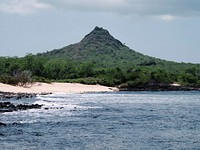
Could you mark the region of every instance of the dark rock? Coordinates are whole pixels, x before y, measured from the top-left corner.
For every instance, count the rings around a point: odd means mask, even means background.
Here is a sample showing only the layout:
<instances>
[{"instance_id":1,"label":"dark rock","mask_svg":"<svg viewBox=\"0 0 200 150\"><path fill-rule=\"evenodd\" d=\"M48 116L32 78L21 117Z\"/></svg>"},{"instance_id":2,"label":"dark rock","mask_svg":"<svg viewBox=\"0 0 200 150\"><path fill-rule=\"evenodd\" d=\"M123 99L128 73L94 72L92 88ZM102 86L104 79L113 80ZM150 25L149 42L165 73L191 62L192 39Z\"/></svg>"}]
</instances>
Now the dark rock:
<instances>
[{"instance_id":1,"label":"dark rock","mask_svg":"<svg viewBox=\"0 0 200 150\"><path fill-rule=\"evenodd\" d=\"M37 104L27 105L26 105L20 104L15 107L19 110L35 109L41 108L42 105Z\"/></svg>"},{"instance_id":2,"label":"dark rock","mask_svg":"<svg viewBox=\"0 0 200 150\"><path fill-rule=\"evenodd\" d=\"M0 102L0 113L7 112L17 111L20 110L35 109L39 109L43 106L38 104L26 105L23 104L15 105L9 102Z\"/></svg>"},{"instance_id":3,"label":"dark rock","mask_svg":"<svg viewBox=\"0 0 200 150\"><path fill-rule=\"evenodd\" d=\"M36 94L34 93L18 93L4 92L0 92L0 99L9 99L13 98L17 100L25 98L31 98L36 96Z\"/></svg>"},{"instance_id":4,"label":"dark rock","mask_svg":"<svg viewBox=\"0 0 200 150\"><path fill-rule=\"evenodd\" d=\"M137 86L133 87L128 87L130 86L124 87L119 87L119 91L200 91L200 89L198 88L193 87L179 86L163 85L159 85L159 84L157 85L151 85L136 87Z\"/></svg>"},{"instance_id":5,"label":"dark rock","mask_svg":"<svg viewBox=\"0 0 200 150\"><path fill-rule=\"evenodd\" d=\"M2 126L6 126L6 124L1 122L0 122L0 128Z\"/></svg>"},{"instance_id":6,"label":"dark rock","mask_svg":"<svg viewBox=\"0 0 200 150\"><path fill-rule=\"evenodd\" d=\"M13 123L11 124L13 125L20 125L22 123L15 122Z\"/></svg>"}]
</instances>

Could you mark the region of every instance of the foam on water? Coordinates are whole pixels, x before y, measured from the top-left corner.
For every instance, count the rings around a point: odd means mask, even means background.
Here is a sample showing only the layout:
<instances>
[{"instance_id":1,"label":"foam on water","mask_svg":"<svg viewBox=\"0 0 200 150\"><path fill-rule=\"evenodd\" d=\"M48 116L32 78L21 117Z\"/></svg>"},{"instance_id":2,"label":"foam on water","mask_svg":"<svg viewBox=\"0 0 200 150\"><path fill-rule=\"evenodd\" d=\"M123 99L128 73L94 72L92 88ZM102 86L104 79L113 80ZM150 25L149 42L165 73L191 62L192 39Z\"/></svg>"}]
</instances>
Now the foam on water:
<instances>
[{"instance_id":1,"label":"foam on water","mask_svg":"<svg viewBox=\"0 0 200 150\"><path fill-rule=\"evenodd\" d=\"M156 149L198 149L200 146L199 142L200 140L200 93L196 92L122 92L118 93L106 93L74 94L56 93L49 95L38 95L33 101L34 104L43 104L42 109L35 109L1 114L0 121L9 124L5 127L0 127L0 144L2 149L98 149ZM13 125L14 121L15 122L20 124Z\"/></svg>"},{"instance_id":2,"label":"foam on water","mask_svg":"<svg viewBox=\"0 0 200 150\"><path fill-rule=\"evenodd\" d=\"M44 122L48 120L48 121L52 121L55 116L60 117L58 118L69 116L71 116L81 111L94 108L98 108L99 107L91 106L86 106L80 105L80 101L76 99L79 99L77 98L83 95L81 94L75 94L57 93L52 93L54 94L44 95L37 95L36 100L34 100L33 104L37 104L42 105L41 109L32 109L21 111L7 112L2 114L1 119L0 121L6 123L14 123L12 122L25 123ZM7 118L10 116L12 118Z\"/></svg>"},{"instance_id":3,"label":"foam on water","mask_svg":"<svg viewBox=\"0 0 200 150\"><path fill-rule=\"evenodd\" d=\"M38 104L43 105L42 108L45 109L57 109L72 110L76 109L77 110L82 110L92 108L91 106L81 106L79 100L76 100L83 94L74 94L58 93L53 93L55 94L47 95L38 96L36 97L37 101L33 104Z\"/></svg>"}]
</instances>

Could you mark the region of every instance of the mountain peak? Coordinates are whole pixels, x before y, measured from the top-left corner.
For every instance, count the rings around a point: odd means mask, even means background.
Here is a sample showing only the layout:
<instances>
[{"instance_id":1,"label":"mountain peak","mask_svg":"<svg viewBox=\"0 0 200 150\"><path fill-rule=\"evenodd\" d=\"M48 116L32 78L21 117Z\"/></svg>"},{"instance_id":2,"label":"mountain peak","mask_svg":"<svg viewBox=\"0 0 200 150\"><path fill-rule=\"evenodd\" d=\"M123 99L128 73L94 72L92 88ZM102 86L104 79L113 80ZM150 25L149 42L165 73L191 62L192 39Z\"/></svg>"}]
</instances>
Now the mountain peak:
<instances>
[{"instance_id":1,"label":"mountain peak","mask_svg":"<svg viewBox=\"0 0 200 150\"><path fill-rule=\"evenodd\" d=\"M101 33L99 32L104 33L110 34L109 33L106 29L103 29L103 27L100 27L96 26L92 32L98 32Z\"/></svg>"},{"instance_id":2,"label":"mountain peak","mask_svg":"<svg viewBox=\"0 0 200 150\"><path fill-rule=\"evenodd\" d=\"M108 43L116 43L118 45L123 46L123 44L118 40L113 37L108 31L108 30L102 28L104 27L100 27L96 26L91 32L84 37L81 41L82 45L83 43L86 44L90 44L105 43L103 44Z\"/></svg>"},{"instance_id":3,"label":"mountain peak","mask_svg":"<svg viewBox=\"0 0 200 150\"><path fill-rule=\"evenodd\" d=\"M104 27L99 27L97 26L93 29L98 31L102 30L106 30L102 28Z\"/></svg>"},{"instance_id":4,"label":"mountain peak","mask_svg":"<svg viewBox=\"0 0 200 150\"><path fill-rule=\"evenodd\" d=\"M106 29L103 29L103 27L99 27L97 26L93 29L95 30L93 30L88 34L84 37L86 38L90 36L94 37L95 36L105 36L103 37L108 36L113 38L110 34Z\"/></svg>"}]
</instances>

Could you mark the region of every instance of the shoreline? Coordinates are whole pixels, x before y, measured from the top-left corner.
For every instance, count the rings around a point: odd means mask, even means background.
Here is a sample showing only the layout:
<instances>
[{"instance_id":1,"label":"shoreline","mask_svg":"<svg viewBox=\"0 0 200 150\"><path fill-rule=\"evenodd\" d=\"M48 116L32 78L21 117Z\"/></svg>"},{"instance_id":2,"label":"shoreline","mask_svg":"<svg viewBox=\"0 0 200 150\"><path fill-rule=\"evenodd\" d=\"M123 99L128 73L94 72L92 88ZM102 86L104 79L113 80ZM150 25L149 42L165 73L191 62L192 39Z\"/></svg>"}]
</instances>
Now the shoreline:
<instances>
[{"instance_id":1,"label":"shoreline","mask_svg":"<svg viewBox=\"0 0 200 150\"><path fill-rule=\"evenodd\" d=\"M16 111L20 110L35 109L39 109L43 106L42 105L32 104L33 105L22 104L16 105L6 101L9 99L14 99L16 100L30 98L36 97L38 95L45 95L59 92L60 93L76 93L95 92L111 92L118 91L118 88L98 85L87 85L76 83L59 83L55 82L50 84L39 82L35 82L37 83L32 84L32 86L27 88L18 86L14 86L0 83L0 113ZM7 125L1 122L0 121L0 126L5 126Z\"/></svg>"},{"instance_id":2,"label":"shoreline","mask_svg":"<svg viewBox=\"0 0 200 150\"><path fill-rule=\"evenodd\" d=\"M166 86L162 86L156 85L158 86L154 86L138 87L131 87L119 88L119 91L200 91L200 88L195 87L179 86L168 85Z\"/></svg>"},{"instance_id":3,"label":"shoreline","mask_svg":"<svg viewBox=\"0 0 200 150\"><path fill-rule=\"evenodd\" d=\"M5 97L9 98L16 97L24 97L26 98L34 96L38 94L41 95L49 94L58 92L65 93L77 93L96 92L110 92L119 91L119 89L114 87L110 87L99 85L88 85L77 83L61 83L55 82L48 84L49 83L38 82L34 82L31 87L28 87L14 86L6 84L0 83L0 98Z\"/></svg>"},{"instance_id":4,"label":"shoreline","mask_svg":"<svg viewBox=\"0 0 200 150\"><path fill-rule=\"evenodd\" d=\"M200 88L189 87L181 86L157 86L134 87L118 87L120 88L115 87L111 87L99 85L89 85L77 83L62 83L56 82L48 83L38 82L34 82L31 87L28 87L14 86L6 84L0 83L0 100L3 100L12 98L16 99L29 98L35 97L37 95L45 95L55 93L87 93L104 92L108 92L127 91L200 91Z\"/></svg>"}]
</instances>

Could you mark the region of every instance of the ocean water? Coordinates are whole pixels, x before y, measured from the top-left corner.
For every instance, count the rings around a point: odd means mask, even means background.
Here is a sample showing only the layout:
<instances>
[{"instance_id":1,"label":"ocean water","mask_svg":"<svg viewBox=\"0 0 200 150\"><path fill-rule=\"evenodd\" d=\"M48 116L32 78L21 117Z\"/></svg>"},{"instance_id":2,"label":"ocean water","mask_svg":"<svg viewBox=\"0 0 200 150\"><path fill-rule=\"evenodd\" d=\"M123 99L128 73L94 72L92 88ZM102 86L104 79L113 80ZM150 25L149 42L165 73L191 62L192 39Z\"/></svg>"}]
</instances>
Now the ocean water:
<instances>
[{"instance_id":1,"label":"ocean water","mask_svg":"<svg viewBox=\"0 0 200 150\"><path fill-rule=\"evenodd\" d=\"M70 94L58 93L42 96L35 97L37 98L18 101L12 101L18 103L32 103L43 104L42 109L37 109L0 114L0 122L8 123L6 127L0 127L0 149L3 150L85 150L157 150L165 149L169 150L195 150L200 149L200 92L119 92L115 93L98 93Z\"/></svg>"}]
</instances>

